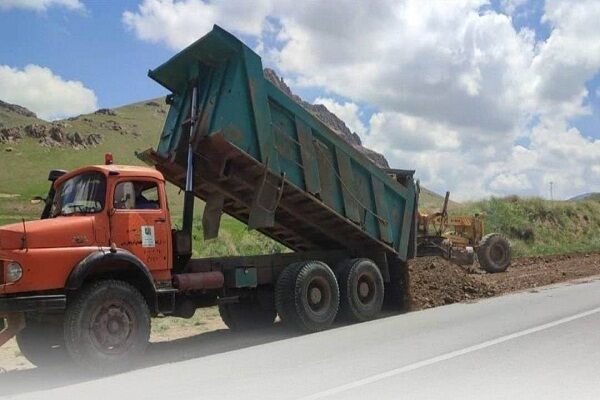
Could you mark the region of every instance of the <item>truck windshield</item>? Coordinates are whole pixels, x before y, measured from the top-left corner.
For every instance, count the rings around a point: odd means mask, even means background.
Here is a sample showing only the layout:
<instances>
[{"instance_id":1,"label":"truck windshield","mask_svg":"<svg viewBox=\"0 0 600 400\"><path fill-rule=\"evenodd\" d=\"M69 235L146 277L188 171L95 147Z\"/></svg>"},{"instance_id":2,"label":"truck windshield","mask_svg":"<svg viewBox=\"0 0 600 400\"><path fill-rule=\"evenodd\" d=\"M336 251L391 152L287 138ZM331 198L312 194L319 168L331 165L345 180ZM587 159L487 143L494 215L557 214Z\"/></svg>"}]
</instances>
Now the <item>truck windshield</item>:
<instances>
[{"instance_id":1,"label":"truck windshield","mask_svg":"<svg viewBox=\"0 0 600 400\"><path fill-rule=\"evenodd\" d=\"M86 213L95 213L99 212L104 208L106 187L106 180L103 174L95 172L91 173L87 173L75 176L65 181L58 190L55 200L53 216L64 215L68 215Z\"/></svg>"}]
</instances>

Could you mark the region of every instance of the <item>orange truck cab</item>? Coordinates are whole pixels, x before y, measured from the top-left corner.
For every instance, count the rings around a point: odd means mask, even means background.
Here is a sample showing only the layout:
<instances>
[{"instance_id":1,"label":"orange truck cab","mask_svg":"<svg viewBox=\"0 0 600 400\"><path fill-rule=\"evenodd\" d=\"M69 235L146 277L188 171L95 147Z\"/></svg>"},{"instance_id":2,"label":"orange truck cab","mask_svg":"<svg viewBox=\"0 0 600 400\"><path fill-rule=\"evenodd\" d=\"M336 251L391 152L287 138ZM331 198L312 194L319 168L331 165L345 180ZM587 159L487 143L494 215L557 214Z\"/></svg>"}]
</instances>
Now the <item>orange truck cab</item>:
<instances>
[{"instance_id":1,"label":"orange truck cab","mask_svg":"<svg viewBox=\"0 0 600 400\"><path fill-rule=\"evenodd\" d=\"M157 315L160 311L160 296L167 297L171 304L173 291L171 271L173 263L171 225L165 190L165 182L161 173L151 168L114 165L98 165L81 168L70 172L52 171L49 179L53 181L42 219L7 225L0 227L0 345L16 334L23 353L35 362L46 355L28 354L28 344L37 341L49 331L50 321L64 319L67 306L83 296L68 296L80 292L88 282L102 278L105 283L111 279L126 282L126 287L118 288L117 298L142 295L144 299L138 303L148 307L148 315ZM91 334L96 336L92 341L117 353L120 345L129 346L125 336L134 335L146 336L150 333L125 329L136 313L123 302L109 300L91 318L92 323L103 323L105 329ZM81 340L79 332L75 332L71 345L75 352L81 352L76 342ZM76 319L86 312L84 303ZM109 291L116 289L106 287L94 289ZM72 328L80 321L71 321Z\"/></svg>"}]
</instances>

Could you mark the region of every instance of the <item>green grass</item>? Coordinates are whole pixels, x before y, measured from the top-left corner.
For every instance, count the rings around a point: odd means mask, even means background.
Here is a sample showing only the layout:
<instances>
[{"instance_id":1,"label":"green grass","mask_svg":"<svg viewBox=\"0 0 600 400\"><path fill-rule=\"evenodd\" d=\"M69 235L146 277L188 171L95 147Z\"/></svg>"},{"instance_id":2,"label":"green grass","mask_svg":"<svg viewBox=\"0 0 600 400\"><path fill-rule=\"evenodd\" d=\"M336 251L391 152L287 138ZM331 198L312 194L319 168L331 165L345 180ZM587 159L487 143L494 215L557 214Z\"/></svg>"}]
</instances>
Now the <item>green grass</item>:
<instances>
[{"instance_id":1,"label":"green grass","mask_svg":"<svg viewBox=\"0 0 600 400\"><path fill-rule=\"evenodd\" d=\"M600 202L595 200L572 202L574 201L550 201L539 198L520 198L515 196L504 198L495 198L466 204L450 212L455 214L482 213L486 215L485 226L486 233L493 232L502 233L508 237L512 244L515 256L525 256L600 251Z\"/></svg>"}]
</instances>

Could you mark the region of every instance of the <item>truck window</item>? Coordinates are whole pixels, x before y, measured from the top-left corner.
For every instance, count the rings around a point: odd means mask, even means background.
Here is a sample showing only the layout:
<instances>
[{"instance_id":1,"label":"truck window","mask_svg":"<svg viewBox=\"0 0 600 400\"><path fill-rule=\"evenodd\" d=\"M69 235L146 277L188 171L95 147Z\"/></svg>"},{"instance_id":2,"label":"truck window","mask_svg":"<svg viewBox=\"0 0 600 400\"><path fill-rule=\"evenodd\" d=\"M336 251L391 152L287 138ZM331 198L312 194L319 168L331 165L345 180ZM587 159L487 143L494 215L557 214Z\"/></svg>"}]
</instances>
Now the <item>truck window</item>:
<instances>
[{"instance_id":1,"label":"truck window","mask_svg":"<svg viewBox=\"0 0 600 400\"><path fill-rule=\"evenodd\" d=\"M128 181L126 182L121 182L116 186L113 203L114 209L160 209L160 204L157 184L153 182L133 181Z\"/></svg>"},{"instance_id":2,"label":"truck window","mask_svg":"<svg viewBox=\"0 0 600 400\"><path fill-rule=\"evenodd\" d=\"M104 207L106 188L106 180L103 174L95 172L92 173L86 173L75 176L63 182L58 191L53 209L53 216L92 213L99 213Z\"/></svg>"}]
</instances>

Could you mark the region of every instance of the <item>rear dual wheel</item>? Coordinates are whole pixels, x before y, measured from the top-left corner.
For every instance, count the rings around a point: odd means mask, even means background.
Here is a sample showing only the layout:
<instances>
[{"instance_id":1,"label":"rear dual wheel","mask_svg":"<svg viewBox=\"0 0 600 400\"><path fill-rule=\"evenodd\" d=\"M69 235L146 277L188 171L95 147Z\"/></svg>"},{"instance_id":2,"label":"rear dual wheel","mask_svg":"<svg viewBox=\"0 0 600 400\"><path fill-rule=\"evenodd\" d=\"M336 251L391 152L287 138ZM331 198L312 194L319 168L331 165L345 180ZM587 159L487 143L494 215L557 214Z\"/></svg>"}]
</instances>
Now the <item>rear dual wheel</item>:
<instances>
[{"instance_id":1,"label":"rear dual wheel","mask_svg":"<svg viewBox=\"0 0 600 400\"><path fill-rule=\"evenodd\" d=\"M381 310L384 299L384 282L380 270L374 262L365 258L344 260L336 269L336 273L340 290L340 317L346 320L354 322L362 322L375 318Z\"/></svg>"},{"instance_id":2,"label":"rear dual wheel","mask_svg":"<svg viewBox=\"0 0 600 400\"><path fill-rule=\"evenodd\" d=\"M278 278L275 291L275 302L277 311L283 323L291 325L305 332L316 332L326 329L333 323L338 311L340 298L338 284L334 273L325 263L318 261L306 261L292 264L285 268Z\"/></svg>"}]
</instances>

